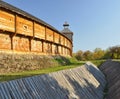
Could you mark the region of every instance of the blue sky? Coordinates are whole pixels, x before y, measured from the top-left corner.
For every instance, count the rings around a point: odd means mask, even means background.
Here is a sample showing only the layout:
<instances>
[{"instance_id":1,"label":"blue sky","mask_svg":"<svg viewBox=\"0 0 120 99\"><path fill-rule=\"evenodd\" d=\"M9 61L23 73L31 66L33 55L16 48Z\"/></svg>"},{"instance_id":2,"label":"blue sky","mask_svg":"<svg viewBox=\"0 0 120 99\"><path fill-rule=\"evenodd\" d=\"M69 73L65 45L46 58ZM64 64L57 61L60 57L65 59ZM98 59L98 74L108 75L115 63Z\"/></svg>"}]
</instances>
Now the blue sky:
<instances>
[{"instance_id":1,"label":"blue sky","mask_svg":"<svg viewBox=\"0 0 120 99\"><path fill-rule=\"evenodd\" d=\"M74 35L73 40L74 38L73 45L74 43L73 51L75 52L79 50L84 50L82 51L90 50L92 51L96 48L100 48L105 49L111 46L120 45L120 0L3 0L29 13L43 20L49 24L53 26L60 31L63 29L63 24L66 20L70 25L70 30L74 32Z\"/></svg>"}]
</instances>

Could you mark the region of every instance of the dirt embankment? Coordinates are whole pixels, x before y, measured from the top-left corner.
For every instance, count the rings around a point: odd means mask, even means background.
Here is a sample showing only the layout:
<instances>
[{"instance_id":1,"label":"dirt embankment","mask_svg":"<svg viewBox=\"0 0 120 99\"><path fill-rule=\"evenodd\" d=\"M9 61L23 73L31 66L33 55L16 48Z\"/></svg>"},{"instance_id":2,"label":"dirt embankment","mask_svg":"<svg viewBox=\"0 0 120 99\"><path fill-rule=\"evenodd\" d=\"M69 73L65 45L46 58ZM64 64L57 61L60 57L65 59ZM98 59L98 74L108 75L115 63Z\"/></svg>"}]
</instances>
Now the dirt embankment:
<instances>
[{"instance_id":1,"label":"dirt embankment","mask_svg":"<svg viewBox=\"0 0 120 99\"><path fill-rule=\"evenodd\" d=\"M4 73L15 72L19 72L27 70L35 70L45 68L52 67L60 65L66 65L70 63L68 59L64 57L60 56L44 56L32 54L12 54L4 53L0 53L0 74Z\"/></svg>"}]
</instances>

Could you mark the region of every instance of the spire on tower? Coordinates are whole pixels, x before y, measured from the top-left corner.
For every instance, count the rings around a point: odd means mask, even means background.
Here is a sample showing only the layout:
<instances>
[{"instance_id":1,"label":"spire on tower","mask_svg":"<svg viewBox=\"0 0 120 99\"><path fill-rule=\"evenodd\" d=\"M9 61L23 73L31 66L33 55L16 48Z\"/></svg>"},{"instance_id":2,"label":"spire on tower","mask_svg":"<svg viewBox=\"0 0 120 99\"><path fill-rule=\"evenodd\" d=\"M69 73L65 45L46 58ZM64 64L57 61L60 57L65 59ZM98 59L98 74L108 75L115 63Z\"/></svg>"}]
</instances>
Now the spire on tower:
<instances>
[{"instance_id":1,"label":"spire on tower","mask_svg":"<svg viewBox=\"0 0 120 99\"><path fill-rule=\"evenodd\" d=\"M68 29L69 25L66 21L63 25L64 29L60 32L63 34L67 37L72 41L73 39L73 33L69 28Z\"/></svg>"}]
</instances>

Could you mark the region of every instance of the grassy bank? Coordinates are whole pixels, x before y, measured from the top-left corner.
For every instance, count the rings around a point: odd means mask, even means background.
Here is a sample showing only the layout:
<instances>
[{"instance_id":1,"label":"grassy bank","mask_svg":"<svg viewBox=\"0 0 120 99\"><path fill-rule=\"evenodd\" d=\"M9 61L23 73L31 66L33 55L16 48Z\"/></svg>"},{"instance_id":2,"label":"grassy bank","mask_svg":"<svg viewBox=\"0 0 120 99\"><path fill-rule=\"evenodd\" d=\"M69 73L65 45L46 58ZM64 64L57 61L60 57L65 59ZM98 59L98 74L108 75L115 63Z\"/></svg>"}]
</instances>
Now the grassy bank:
<instances>
[{"instance_id":1,"label":"grassy bank","mask_svg":"<svg viewBox=\"0 0 120 99\"><path fill-rule=\"evenodd\" d=\"M45 56L30 54L14 54L0 53L0 75L6 73L22 72L25 71L39 70L41 69L50 68L54 67L59 66L69 65L70 63L69 59L65 57L61 56Z\"/></svg>"},{"instance_id":2,"label":"grassy bank","mask_svg":"<svg viewBox=\"0 0 120 99\"><path fill-rule=\"evenodd\" d=\"M15 73L5 73L7 74L0 75L0 80L1 82L6 81L17 79L31 76L40 75L49 73L58 71L68 69L77 67L79 65L74 66L76 65L69 65L65 66L60 66L49 68L37 70L27 71Z\"/></svg>"},{"instance_id":3,"label":"grassy bank","mask_svg":"<svg viewBox=\"0 0 120 99\"><path fill-rule=\"evenodd\" d=\"M97 66L98 67L104 62L107 60L92 60L91 62Z\"/></svg>"},{"instance_id":4,"label":"grassy bank","mask_svg":"<svg viewBox=\"0 0 120 99\"><path fill-rule=\"evenodd\" d=\"M38 57L37 57L34 59L34 57L32 57L33 61L31 62L37 61L35 59L39 60L41 60L41 61L38 61L40 62L36 64L39 64L40 63L43 61L44 63L41 64L44 64L44 69L42 65L42 68L37 68L36 70L32 69L34 70L30 69L22 69L22 71L18 70L20 71L16 71L16 68L14 69L15 71L13 72L14 71L7 73L9 72L4 72L1 74L0 75L0 82L8 81L21 78L28 77L32 76L45 74L58 71L61 70L63 70L78 67L76 66L80 66L86 63L86 61L78 61L74 58L68 58L62 57L58 56L60 57L45 58L45 56L43 59ZM106 60L95 60L90 62L94 63L96 66L98 66ZM24 63L24 61L22 58L23 62L22 63L21 60L20 62L21 58L19 58L19 62L23 64L24 65L23 63ZM25 59L26 59L25 55L24 58ZM29 59L28 57L27 61ZM18 60L17 58L16 60ZM53 67L52 65L53 63ZM44 59L44 61L43 60Z\"/></svg>"},{"instance_id":5,"label":"grassy bank","mask_svg":"<svg viewBox=\"0 0 120 99\"><path fill-rule=\"evenodd\" d=\"M27 57L24 56L24 60L23 58L22 60L23 56L19 56L19 58L19 59L15 57L18 57L18 56L15 56L12 61L13 61L12 66L12 71L11 68L11 64L9 62L10 61L12 60L7 60L7 58L11 57L12 56L7 57L9 56L5 57L4 56L4 60L3 65L5 61L5 60L8 61L4 64L9 66L7 68L5 67L1 67L0 70L2 71L0 75L0 82L8 81L21 78L32 76L45 74L58 71L61 70L63 70L73 68L77 66L83 65L86 62L81 61L83 62L79 61L79 62L73 58L67 58L59 56L55 57L43 57L43 58L36 56L38 57L32 57L32 59ZM19 67L18 69L15 65L18 63L22 65L20 66L25 68L20 69L22 68ZM30 64L31 63L33 63L33 67L32 66L31 64L31 67L29 70L28 66L26 70L25 66L26 66ZM38 66L39 68L34 69L32 70L31 68L32 68L34 67L34 65L34 63L36 65L35 67L37 67L37 65L37 64L41 64ZM24 62L28 61L27 63ZM29 60L29 58L30 59L30 63ZM42 65L43 65L42 67L40 65ZM7 69L6 71L4 70ZM8 62L8 65L7 63ZM36 64L35 63L35 61L36 63ZM7 72L8 71L10 72Z\"/></svg>"}]
</instances>

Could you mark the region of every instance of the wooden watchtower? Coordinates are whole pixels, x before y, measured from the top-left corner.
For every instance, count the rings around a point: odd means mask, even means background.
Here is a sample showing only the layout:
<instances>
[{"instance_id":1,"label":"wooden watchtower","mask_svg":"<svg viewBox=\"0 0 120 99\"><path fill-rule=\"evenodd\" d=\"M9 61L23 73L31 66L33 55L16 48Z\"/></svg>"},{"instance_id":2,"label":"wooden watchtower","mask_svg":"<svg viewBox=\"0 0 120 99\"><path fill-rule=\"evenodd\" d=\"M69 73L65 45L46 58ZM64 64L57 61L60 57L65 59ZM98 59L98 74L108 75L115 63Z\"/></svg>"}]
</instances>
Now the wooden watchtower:
<instances>
[{"instance_id":1,"label":"wooden watchtower","mask_svg":"<svg viewBox=\"0 0 120 99\"><path fill-rule=\"evenodd\" d=\"M68 39L69 37L69 40L73 42L73 33L69 28L68 29L69 25L66 21L63 25L64 29L60 32L67 37ZM73 47L74 46L71 46L71 50ZM72 49L71 51L71 56L72 54ZM73 44L72 43L72 45L73 45Z\"/></svg>"}]
</instances>

